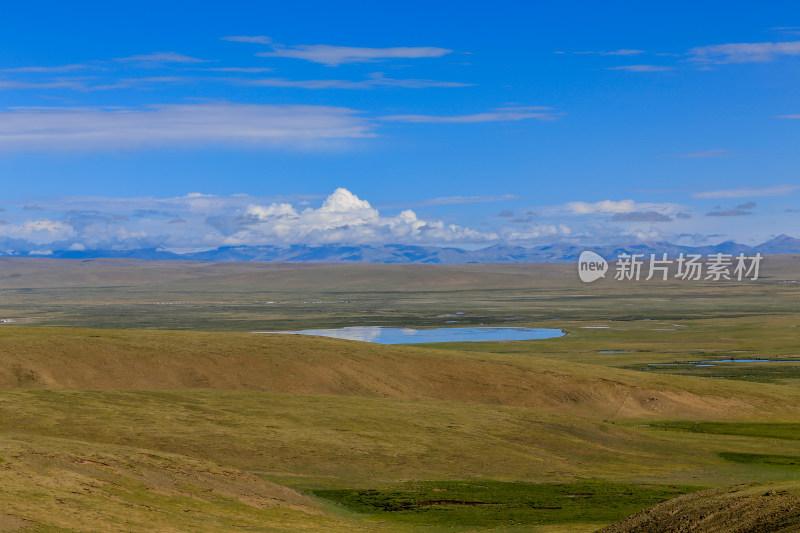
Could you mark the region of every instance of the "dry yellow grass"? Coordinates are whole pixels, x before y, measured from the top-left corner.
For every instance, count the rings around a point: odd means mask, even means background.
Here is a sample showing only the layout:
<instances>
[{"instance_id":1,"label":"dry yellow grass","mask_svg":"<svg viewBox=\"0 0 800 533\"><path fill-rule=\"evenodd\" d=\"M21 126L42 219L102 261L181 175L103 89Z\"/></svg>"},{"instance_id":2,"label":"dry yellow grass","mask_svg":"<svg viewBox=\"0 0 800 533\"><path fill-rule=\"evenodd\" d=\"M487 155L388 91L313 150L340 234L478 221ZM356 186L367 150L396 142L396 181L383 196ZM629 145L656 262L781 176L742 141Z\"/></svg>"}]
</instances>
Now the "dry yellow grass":
<instances>
[{"instance_id":1,"label":"dry yellow grass","mask_svg":"<svg viewBox=\"0 0 800 533\"><path fill-rule=\"evenodd\" d=\"M522 407L600 418L629 418L651 416L666 418L741 418L775 411L776 416L790 417L800 409L800 391L766 385L653 375L592 365L525 356L449 351L407 347L386 346L333 339L287 335L95 330L6 327L0 337L0 387L59 388L114 390L143 390L205 388L278 392L309 395L337 395L414 400L462 401Z\"/></svg>"}]
</instances>

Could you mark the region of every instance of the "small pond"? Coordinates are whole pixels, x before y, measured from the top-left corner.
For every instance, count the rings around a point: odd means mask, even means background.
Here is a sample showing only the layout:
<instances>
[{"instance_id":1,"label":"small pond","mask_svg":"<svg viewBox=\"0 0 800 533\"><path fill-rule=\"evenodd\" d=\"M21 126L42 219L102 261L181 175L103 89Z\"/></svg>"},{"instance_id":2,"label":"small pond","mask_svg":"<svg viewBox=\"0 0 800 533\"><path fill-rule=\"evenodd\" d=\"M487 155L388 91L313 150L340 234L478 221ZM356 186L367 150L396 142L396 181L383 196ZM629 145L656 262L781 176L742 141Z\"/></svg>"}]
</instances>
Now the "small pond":
<instances>
[{"instance_id":1,"label":"small pond","mask_svg":"<svg viewBox=\"0 0 800 533\"><path fill-rule=\"evenodd\" d=\"M564 336L564 332L559 329L508 327L473 327L424 329L396 328L373 326L358 326L333 329L313 329L297 331L263 331L254 333L271 333L313 335L384 344L402 344L448 342L505 341L515 341L552 338Z\"/></svg>"}]
</instances>

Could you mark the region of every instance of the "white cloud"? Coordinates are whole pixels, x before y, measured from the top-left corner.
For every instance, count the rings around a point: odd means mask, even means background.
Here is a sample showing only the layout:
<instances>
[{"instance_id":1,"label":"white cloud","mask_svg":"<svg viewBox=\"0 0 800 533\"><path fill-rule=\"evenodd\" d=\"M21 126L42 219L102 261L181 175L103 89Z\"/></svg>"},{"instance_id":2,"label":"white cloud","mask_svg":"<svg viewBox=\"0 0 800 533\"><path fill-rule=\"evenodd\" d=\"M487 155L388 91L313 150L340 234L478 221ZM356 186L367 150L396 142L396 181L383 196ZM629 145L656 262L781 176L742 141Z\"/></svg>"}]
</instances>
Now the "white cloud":
<instances>
[{"instance_id":1,"label":"white cloud","mask_svg":"<svg viewBox=\"0 0 800 533\"><path fill-rule=\"evenodd\" d=\"M511 108L500 108L489 112L466 115L445 116L423 115L394 115L379 117L384 121L415 123L472 123L518 121L527 119L550 120L555 120L560 116L547 107L513 107Z\"/></svg>"},{"instance_id":2,"label":"white cloud","mask_svg":"<svg viewBox=\"0 0 800 533\"><path fill-rule=\"evenodd\" d=\"M130 56L131 57L117 58L117 61L143 62L146 63L198 63L209 61L174 52L155 52L150 54Z\"/></svg>"},{"instance_id":3,"label":"white cloud","mask_svg":"<svg viewBox=\"0 0 800 533\"><path fill-rule=\"evenodd\" d=\"M31 82L12 80L0 80L0 90L27 89L65 89L82 90L86 88L86 85L80 82L67 80L63 80L47 82Z\"/></svg>"},{"instance_id":4,"label":"white cloud","mask_svg":"<svg viewBox=\"0 0 800 533\"><path fill-rule=\"evenodd\" d=\"M31 73L58 73L71 72L77 70L96 68L95 66L80 64L69 64L71 65L49 66L34 66L10 68L0 69L1 71L6 72Z\"/></svg>"},{"instance_id":5,"label":"white cloud","mask_svg":"<svg viewBox=\"0 0 800 533\"><path fill-rule=\"evenodd\" d=\"M599 214L597 213L609 214L631 212L637 210L633 200L628 200L616 201L607 200L594 203L589 203L577 201L566 203L566 209L574 214Z\"/></svg>"},{"instance_id":6,"label":"white cloud","mask_svg":"<svg viewBox=\"0 0 800 533\"><path fill-rule=\"evenodd\" d=\"M442 205L465 204L490 202L505 201L520 198L516 195L510 194L506 194L502 195L469 196L457 196L433 198L429 200L422 202L421 205Z\"/></svg>"},{"instance_id":7,"label":"white cloud","mask_svg":"<svg viewBox=\"0 0 800 533\"><path fill-rule=\"evenodd\" d=\"M662 215L666 215L675 214L683 208L679 205L671 204L637 203L632 200L623 200L617 201L605 200L594 203L581 202L581 201L570 202L564 205L564 209L570 214L577 215L613 215L629 213L654 213Z\"/></svg>"},{"instance_id":8,"label":"white cloud","mask_svg":"<svg viewBox=\"0 0 800 533\"><path fill-rule=\"evenodd\" d=\"M13 205L3 216L10 221L0 227L0 241L7 249L34 250L128 249L162 247L181 250L211 249L226 245L287 245L296 244L319 245L329 243L356 244L402 244L489 243L500 238L498 232L481 230L420 216L410 209L387 215L344 188L339 188L314 206L299 197L290 199L266 199L243 195L221 196L197 193L171 198L132 198L70 197L36 201L42 210L30 212ZM527 230L528 239L535 233L545 235L551 230L544 226Z\"/></svg>"},{"instance_id":9,"label":"white cloud","mask_svg":"<svg viewBox=\"0 0 800 533\"><path fill-rule=\"evenodd\" d=\"M321 141L373 137L371 122L358 116L358 112L349 108L306 105L261 105L213 103L212 104L170 105L142 109L66 108L16 108L0 112L0 150L158 146L181 144L232 144L240 146L272 144L289 144L304 146Z\"/></svg>"},{"instance_id":10,"label":"white cloud","mask_svg":"<svg viewBox=\"0 0 800 533\"><path fill-rule=\"evenodd\" d=\"M245 211L245 216L253 218L258 221L265 221L272 218L281 217L297 218L298 214L292 205L287 203L273 203L268 206L248 205Z\"/></svg>"},{"instance_id":11,"label":"white cloud","mask_svg":"<svg viewBox=\"0 0 800 533\"><path fill-rule=\"evenodd\" d=\"M275 47L273 51L257 53L261 57L272 57L295 58L323 64L330 66L336 66L347 63L370 62L392 59L439 58L453 51L448 49L435 47L399 47L383 48L351 47L324 45L299 45L290 47Z\"/></svg>"},{"instance_id":12,"label":"white cloud","mask_svg":"<svg viewBox=\"0 0 800 533\"><path fill-rule=\"evenodd\" d=\"M283 78L270 78L244 81L244 84L254 86L281 87L311 89L364 89L380 87L421 88L444 87L465 87L473 85L467 83L431 80L425 79L399 79L387 78L381 73L371 73L366 80L355 81L335 79L299 80L291 80Z\"/></svg>"},{"instance_id":13,"label":"white cloud","mask_svg":"<svg viewBox=\"0 0 800 533\"><path fill-rule=\"evenodd\" d=\"M675 69L673 67L658 65L640 64L635 65L628 65L612 67L608 67L608 70L626 71L633 72L661 72L673 70Z\"/></svg>"},{"instance_id":14,"label":"white cloud","mask_svg":"<svg viewBox=\"0 0 800 533\"><path fill-rule=\"evenodd\" d=\"M434 243L453 242L485 242L497 238L496 233L486 233L440 221L420 220L412 210L406 210L393 217L384 217L365 200L359 198L346 189L340 188L330 195L318 209L308 208L301 211L286 203L274 203L266 206L250 205L243 212L242 227L227 237L223 244L230 245L249 245L278 242L283 243L369 243L418 242Z\"/></svg>"},{"instance_id":15,"label":"white cloud","mask_svg":"<svg viewBox=\"0 0 800 533\"><path fill-rule=\"evenodd\" d=\"M800 185L779 185L756 188L744 188L709 191L697 193L691 195L696 198L735 198L754 197L777 196L785 196L791 194L796 190L800 189Z\"/></svg>"},{"instance_id":16,"label":"white cloud","mask_svg":"<svg viewBox=\"0 0 800 533\"><path fill-rule=\"evenodd\" d=\"M39 245L75 237L75 230L69 225L59 221L55 221L47 219L25 221L19 224L14 224L0 225L0 236L15 239L21 239Z\"/></svg>"},{"instance_id":17,"label":"white cloud","mask_svg":"<svg viewBox=\"0 0 800 533\"><path fill-rule=\"evenodd\" d=\"M270 37L261 35L263 36L230 36L222 37L221 39L226 41L246 43L264 44L268 44L272 43L272 39Z\"/></svg>"},{"instance_id":18,"label":"white cloud","mask_svg":"<svg viewBox=\"0 0 800 533\"><path fill-rule=\"evenodd\" d=\"M606 56L631 56L646 53L642 50L634 49L617 49L619 50L601 51L585 51L573 52L573 54L584 55L594 54ZM555 52L558 53L564 53L562 52Z\"/></svg>"},{"instance_id":19,"label":"white cloud","mask_svg":"<svg viewBox=\"0 0 800 533\"><path fill-rule=\"evenodd\" d=\"M775 118L794 119L800 119L800 114L790 114L788 115L780 115Z\"/></svg>"},{"instance_id":20,"label":"white cloud","mask_svg":"<svg viewBox=\"0 0 800 533\"><path fill-rule=\"evenodd\" d=\"M620 50L606 51L601 51L599 55L622 56L627 56L636 55L644 53L644 50L630 49L618 49Z\"/></svg>"},{"instance_id":21,"label":"white cloud","mask_svg":"<svg viewBox=\"0 0 800 533\"><path fill-rule=\"evenodd\" d=\"M572 234L572 229L564 224L537 224L521 230L510 228L501 229L500 235L502 239L508 242L520 242L531 241L549 237L565 237Z\"/></svg>"},{"instance_id":22,"label":"white cloud","mask_svg":"<svg viewBox=\"0 0 800 533\"><path fill-rule=\"evenodd\" d=\"M0 80L0 89L68 89L80 91L98 91L129 88L134 87L140 87L150 84L179 83L186 83L197 81L197 78L177 76L150 76L152 77L124 78L109 82L104 79L92 78L62 79L44 82L35 82L15 80Z\"/></svg>"},{"instance_id":23,"label":"white cloud","mask_svg":"<svg viewBox=\"0 0 800 533\"><path fill-rule=\"evenodd\" d=\"M735 157L738 155L727 149L713 149L687 153L675 154L669 154L663 157L680 158L718 158Z\"/></svg>"},{"instance_id":24,"label":"white cloud","mask_svg":"<svg viewBox=\"0 0 800 533\"><path fill-rule=\"evenodd\" d=\"M728 63L762 62L772 61L782 56L793 56L800 55L800 41L792 41L788 42L735 43L697 47L690 49L689 54L693 60L703 62L710 62L719 64Z\"/></svg>"},{"instance_id":25,"label":"white cloud","mask_svg":"<svg viewBox=\"0 0 800 533\"><path fill-rule=\"evenodd\" d=\"M205 68L199 69L204 71L219 72L251 73L261 73L270 72L274 69L266 67L220 67L216 68Z\"/></svg>"}]
</instances>

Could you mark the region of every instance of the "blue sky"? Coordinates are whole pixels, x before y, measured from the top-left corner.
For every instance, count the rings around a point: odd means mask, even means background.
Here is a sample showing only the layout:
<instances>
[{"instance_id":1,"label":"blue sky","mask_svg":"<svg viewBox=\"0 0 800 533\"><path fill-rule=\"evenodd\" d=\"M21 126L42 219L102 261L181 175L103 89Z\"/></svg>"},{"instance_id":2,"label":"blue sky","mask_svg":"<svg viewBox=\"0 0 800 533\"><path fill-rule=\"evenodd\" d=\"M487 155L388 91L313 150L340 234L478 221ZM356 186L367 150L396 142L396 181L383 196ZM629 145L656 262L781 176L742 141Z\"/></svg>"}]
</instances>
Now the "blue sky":
<instances>
[{"instance_id":1,"label":"blue sky","mask_svg":"<svg viewBox=\"0 0 800 533\"><path fill-rule=\"evenodd\" d=\"M201 2L144 2L121 6L97 2L35 2L5 7L0 29L0 247L4 250L164 247L179 251L243 244L410 243L476 247L497 243L532 245L560 241L594 244L665 240L687 244L709 244L729 239L755 244L782 233L800 237L800 98L800 9L795 2L674 2L657 4L624 2L406 2L381 5L365 2Z\"/></svg>"}]
</instances>

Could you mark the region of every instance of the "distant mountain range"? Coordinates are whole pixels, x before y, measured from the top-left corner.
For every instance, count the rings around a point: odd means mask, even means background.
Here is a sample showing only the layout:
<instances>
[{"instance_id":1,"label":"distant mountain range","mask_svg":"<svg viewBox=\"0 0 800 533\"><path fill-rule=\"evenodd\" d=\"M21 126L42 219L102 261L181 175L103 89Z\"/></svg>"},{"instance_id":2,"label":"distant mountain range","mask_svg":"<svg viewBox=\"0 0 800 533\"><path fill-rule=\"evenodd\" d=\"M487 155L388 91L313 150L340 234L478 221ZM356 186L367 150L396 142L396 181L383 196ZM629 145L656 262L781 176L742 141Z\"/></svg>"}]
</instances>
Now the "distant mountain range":
<instances>
[{"instance_id":1,"label":"distant mountain range","mask_svg":"<svg viewBox=\"0 0 800 533\"><path fill-rule=\"evenodd\" d=\"M382 245L351 245L335 244L314 246L294 245L285 247L275 246L245 246L223 247L207 251L179 254L160 249L61 251L55 251L45 257L78 259L91 258L128 258L158 260L235 261L286 262L335 262L449 264L482 263L518 263L575 262L583 250L591 250L608 259L614 259L621 253L660 254L667 253L670 257L688 253L705 255L718 253L735 254L800 254L800 239L782 235L756 246L743 245L730 241L711 246L692 247L663 242L608 246L582 246L571 243L558 243L536 247L496 245L476 250L466 250L457 248L392 244ZM23 257L42 257L42 254L12 254L4 256Z\"/></svg>"}]
</instances>

